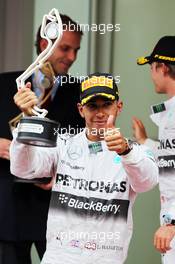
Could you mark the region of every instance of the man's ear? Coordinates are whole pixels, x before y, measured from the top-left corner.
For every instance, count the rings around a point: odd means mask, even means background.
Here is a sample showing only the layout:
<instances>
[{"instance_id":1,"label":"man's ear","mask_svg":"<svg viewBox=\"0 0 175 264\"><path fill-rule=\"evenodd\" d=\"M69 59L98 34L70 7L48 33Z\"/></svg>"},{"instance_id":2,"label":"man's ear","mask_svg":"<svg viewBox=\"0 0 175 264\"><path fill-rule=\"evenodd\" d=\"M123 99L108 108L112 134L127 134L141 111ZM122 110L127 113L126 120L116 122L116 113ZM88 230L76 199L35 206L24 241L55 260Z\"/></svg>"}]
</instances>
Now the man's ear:
<instances>
[{"instance_id":1,"label":"man's ear","mask_svg":"<svg viewBox=\"0 0 175 264\"><path fill-rule=\"evenodd\" d=\"M118 101L117 104L118 112L119 114L122 110L123 106L123 102L122 101Z\"/></svg>"},{"instance_id":2,"label":"man's ear","mask_svg":"<svg viewBox=\"0 0 175 264\"><path fill-rule=\"evenodd\" d=\"M165 75L169 74L169 69L163 62L162 65L162 70L164 74Z\"/></svg>"},{"instance_id":3,"label":"man's ear","mask_svg":"<svg viewBox=\"0 0 175 264\"><path fill-rule=\"evenodd\" d=\"M40 48L41 52L46 49L46 48L48 44L48 43L46 39L41 39L40 42Z\"/></svg>"},{"instance_id":4,"label":"man's ear","mask_svg":"<svg viewBox=\"0 0 175 264\"><path fill-rule=\"evenodd\" d=\"M84 117L83 106L79 103L78 102L77 106L80 114L83 119L85 116Z\"/></svg>"}]
</instances>

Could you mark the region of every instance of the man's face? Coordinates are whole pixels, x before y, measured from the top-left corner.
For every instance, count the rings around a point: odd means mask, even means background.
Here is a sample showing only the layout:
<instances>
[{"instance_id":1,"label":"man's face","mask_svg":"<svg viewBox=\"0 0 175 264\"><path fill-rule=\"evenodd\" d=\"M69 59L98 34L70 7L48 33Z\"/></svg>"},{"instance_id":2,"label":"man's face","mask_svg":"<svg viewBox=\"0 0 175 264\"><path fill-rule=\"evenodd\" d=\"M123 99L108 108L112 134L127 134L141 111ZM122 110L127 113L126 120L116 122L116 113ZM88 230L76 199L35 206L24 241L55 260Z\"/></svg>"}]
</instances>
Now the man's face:
<instances>
[{"instance_id":1,"label":"man's face","mask_svg":"<svg viewBox=\"0 0 175 264\"><path fill-rule=\"evenodd\" d=\"M151 65L151 75L153 82L155 86L155 90L156 92L162 94L160 93L164 93L166 92L165 87L165 76L163 68L164 67L163 64L158 66L156 62L153 62Z\"/></svg>"},{"instance_id":2,"label":"man's face","mask_svg":"<svg viewBox=\"0 0 175 264\"><path fill-rule=\"evenodd\" d=\"M64 31L63 34L62 38L55 49L53 53L48 59L52 66L56 75L61 74L66 74L73 63L76 59L78 50L80 49L81 36L80 33L72 31ZM43 51L46 47L47 46L47 42L44 41L46 40L42 40L41 43L41 51Z\"/></svg>"},{"instance_id":3,"label":"man's face","mask_svg":"<svg viewBox=\"0 0 175 264\"><path fill-rule=\"evenodd\" d=\"M100 140L104 137L102 133L107 129L107 122L109 115L113 115L116 119L118 113L122 106L122 102L112 101L108 99L104 99L103 97L97 97L95 98L84 105L78 104L79 111L81 116L85 118L86 126L88 129L88 135L87 135L90 140Z\"/></svg>"}]
</instances>

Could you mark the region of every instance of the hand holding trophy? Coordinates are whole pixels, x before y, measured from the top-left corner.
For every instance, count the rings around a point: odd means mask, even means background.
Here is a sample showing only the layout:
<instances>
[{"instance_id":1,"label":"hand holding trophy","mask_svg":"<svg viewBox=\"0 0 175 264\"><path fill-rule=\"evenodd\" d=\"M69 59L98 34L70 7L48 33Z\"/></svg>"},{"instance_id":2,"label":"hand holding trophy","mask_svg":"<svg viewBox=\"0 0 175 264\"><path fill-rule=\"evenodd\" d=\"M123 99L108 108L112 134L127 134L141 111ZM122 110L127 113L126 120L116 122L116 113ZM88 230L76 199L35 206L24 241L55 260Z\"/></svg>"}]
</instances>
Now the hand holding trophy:
<instances>
[{"instance_id":1,"label":"hand holding trophy","mask_svg":"<svg viewBox=\"0 0 175 264\"><path fill-rule=\"evenodd\" d=\"M45 117L48 112L46 109L41 109L35 105L32 109L33 116L27 117L22 117L18 126L18 132L17 141L26 144L38 146L49 147L56 147L57 133L53 133L59 128L59 123L51 120ZM26 79L30 77L35 71L42 68L43 64L47 60L54 50L61 38L63 33L63 29L62 22L57 9L53 8L48 15L44 15L43 17L40 34L42 38L47 40L48 44L45 50L41 53L39 55L35 61L27 68L25 72L16 79L18 90L24 87ZM50 85L50 81L46 77L44 86L45 85L46 90ZM43 68L47 71L50 66L46 63Z\"/></svg>"}]
</instances>

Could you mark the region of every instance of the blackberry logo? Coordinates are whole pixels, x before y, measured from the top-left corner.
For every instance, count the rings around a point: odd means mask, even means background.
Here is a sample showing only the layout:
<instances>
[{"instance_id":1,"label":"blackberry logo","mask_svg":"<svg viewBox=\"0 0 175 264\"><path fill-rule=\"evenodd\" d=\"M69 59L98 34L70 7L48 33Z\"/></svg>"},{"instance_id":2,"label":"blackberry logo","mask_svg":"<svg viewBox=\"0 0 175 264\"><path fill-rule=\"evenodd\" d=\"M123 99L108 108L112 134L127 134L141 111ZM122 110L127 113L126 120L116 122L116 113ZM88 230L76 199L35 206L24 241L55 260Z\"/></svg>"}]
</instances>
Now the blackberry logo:
<instances>
[{"instance_id":1,"label":"blackberry logo","mask_svg":"<svg viewBox=\"0 0 175 264\"><path fill-rule=\"evenodd\" d=\"M81 215L99 218L102 214L105 217L113 217L123 219L126 223L127 219L129 204L129 200L121 199L112 199L108 200L95 197L91 197L79 196L69 193L66 193L53 191L52 194L52 208L66 212L71 212L80 216Z\"/></svg>"},{"instance_id":2,"label":"blackberry logo","mask_svg":"<svg viewBox=\"0 0 175 264\"><path fill-rule=\"evenodd\" d=\"M162 156L158 157L158 165L159 169L165 168L166 169L171 169L173 168L174 170L175 166L175 155L171 155L167 156Z\"/></svg>"},{"instance_id":3,"label":"blackberry logo","mask_svg":"<svg viewBox=\"0 0 175 264\"><path fill-rule=\"evenodd\" d=\"M83 202L83 201L78 199L70 198L69 203L68 201L68 206L77 209L82 209L92 211L96 211L105 213L106 212L112 212L110 213L117 214L119 211L120 213L120 206L122 205L113 204L109 203L108 205L105 205L101 202L97 200L96 201L90 200L92 201Z\"/></svg>"},{"instance_id":4,"label":"blackberry logo","mask_svg":"<svg viewBox=\"0 0 175 264\"><path fill-rule=\"evenodd\" d=\"M65 194L61 194L60 193L59 198L61 204L66 203L67 203L68 199L68 198Z\"/></svg>"}]
</instances>

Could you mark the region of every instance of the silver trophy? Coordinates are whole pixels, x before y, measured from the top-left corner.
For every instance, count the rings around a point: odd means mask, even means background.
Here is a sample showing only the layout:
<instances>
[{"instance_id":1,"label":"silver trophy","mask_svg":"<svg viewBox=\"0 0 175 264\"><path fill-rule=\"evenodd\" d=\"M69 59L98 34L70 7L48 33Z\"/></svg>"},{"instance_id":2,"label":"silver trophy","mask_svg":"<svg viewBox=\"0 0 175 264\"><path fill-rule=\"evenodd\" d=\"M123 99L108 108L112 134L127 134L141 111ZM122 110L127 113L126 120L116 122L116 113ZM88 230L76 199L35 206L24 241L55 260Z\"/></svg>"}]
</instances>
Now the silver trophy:
<instances>
[{"instance_id":1,"label":"silver trophy","mask_svg":"<svg viewBox=\"0 0 175 264\"><path fill-rule=\"evenodd\" d=\"M45 117L48 112L46 109L41 109L35 105L32 110L34 115L30 117L22 117L19 122L18 129L17 141L26 144L38 146L49 147L55 147L57 139L57 133L54 132L58 130L59 124L58 122L51 120ZM25 72L16 79L18 89L24 87L26 79L28 79L36 70L41 69L44 63L53 52L61 38L63 33L63 27L61 18L57 9L53 8L48 15L44 15L43 17L40 34L42 39L43 38L49 42L46 48L37 58L26 70Z\"/></svg>"}]
</instances>

